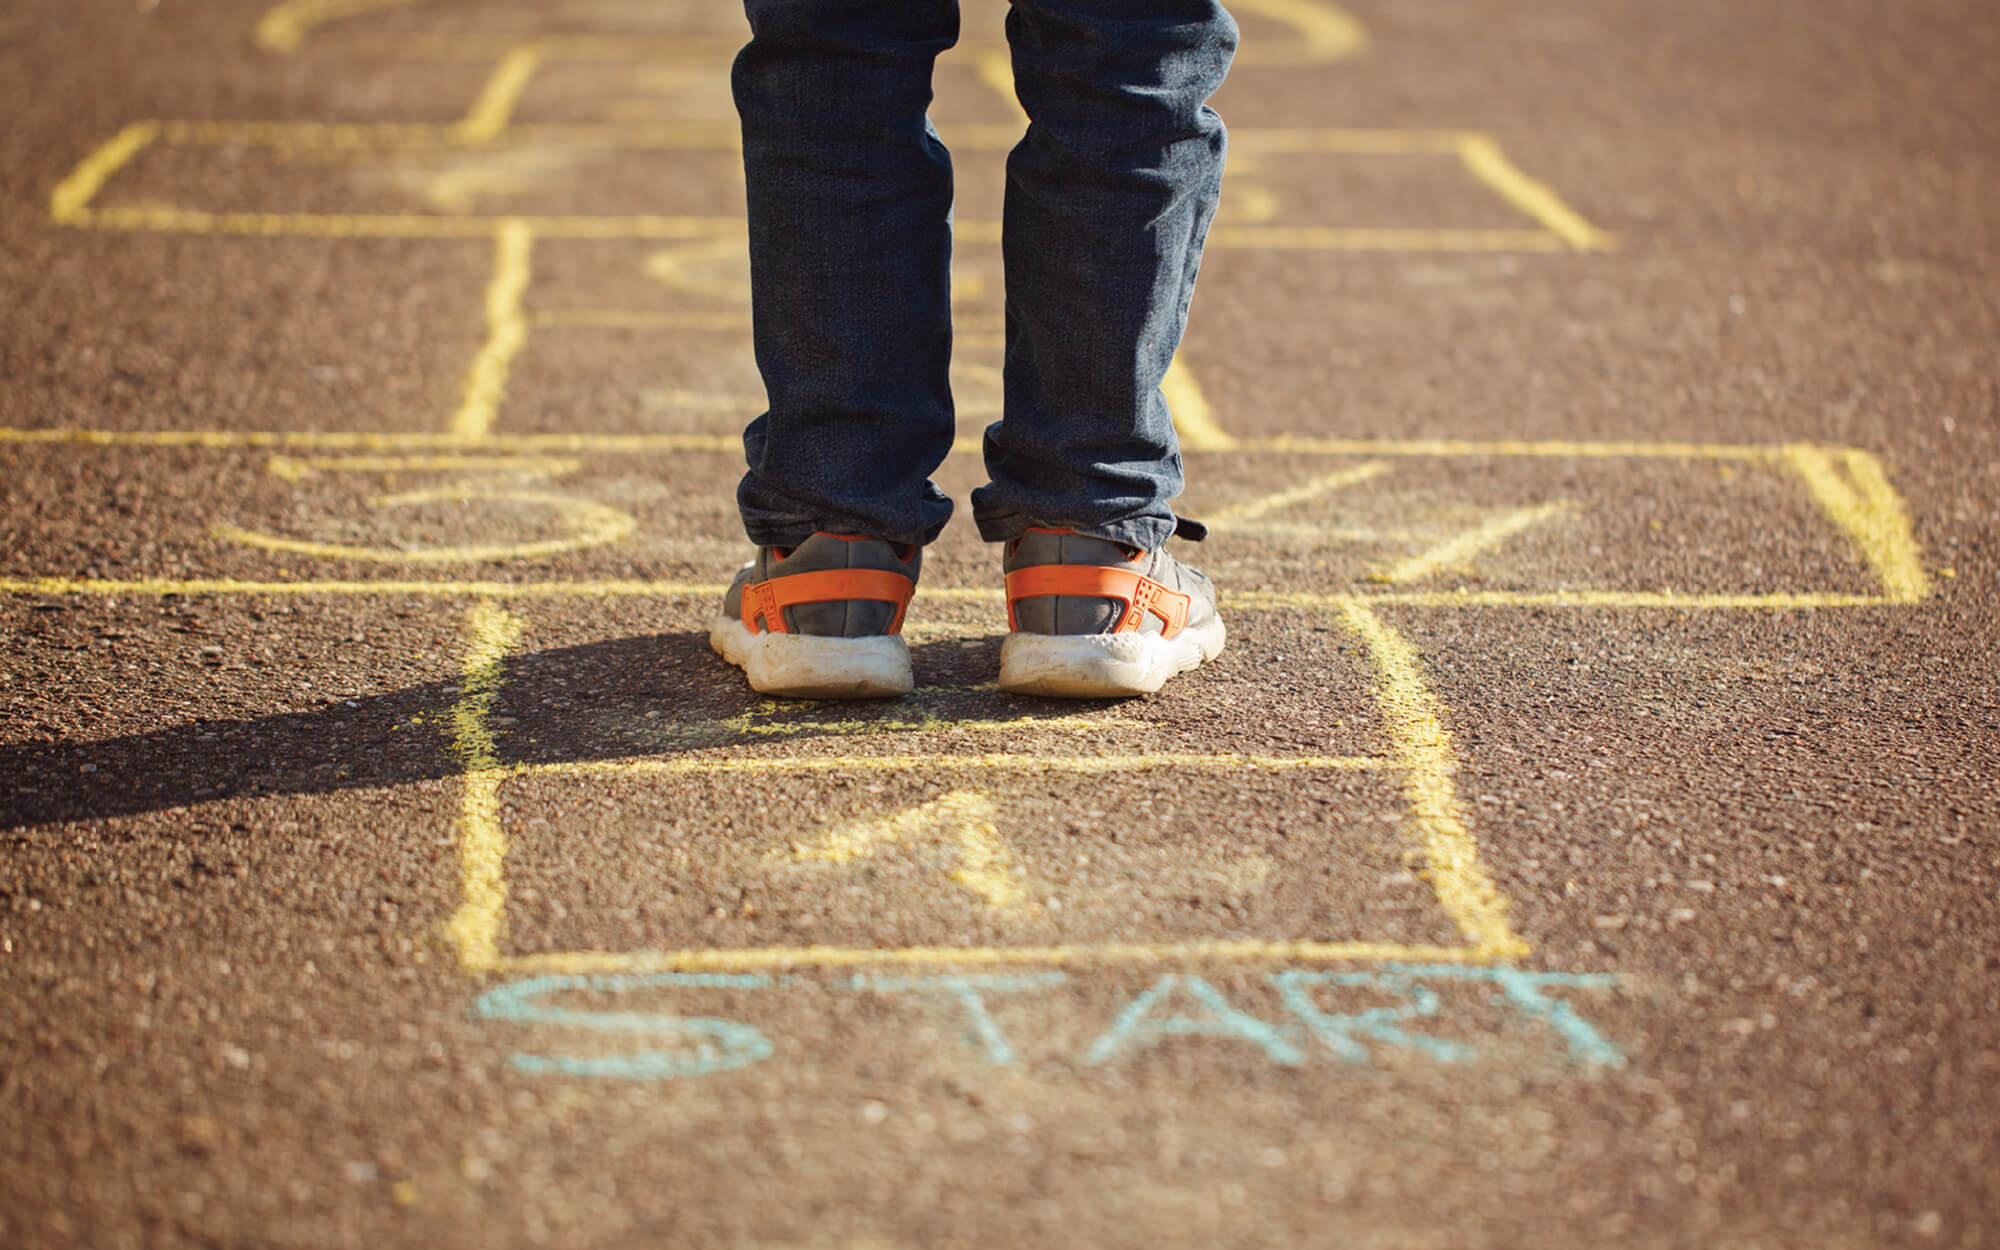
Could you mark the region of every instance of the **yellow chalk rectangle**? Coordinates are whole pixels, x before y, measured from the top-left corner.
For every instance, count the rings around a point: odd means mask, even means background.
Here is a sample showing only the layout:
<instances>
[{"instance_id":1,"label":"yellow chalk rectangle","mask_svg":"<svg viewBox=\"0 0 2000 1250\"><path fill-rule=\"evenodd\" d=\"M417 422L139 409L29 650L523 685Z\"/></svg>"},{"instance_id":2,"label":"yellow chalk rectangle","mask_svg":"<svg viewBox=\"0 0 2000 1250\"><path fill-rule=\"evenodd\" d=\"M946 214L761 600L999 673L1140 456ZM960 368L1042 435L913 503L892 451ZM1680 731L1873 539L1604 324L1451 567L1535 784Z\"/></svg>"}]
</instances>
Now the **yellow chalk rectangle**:
<instances>
[{"instance_id":1,"label":"yellow chalk rectangle","mask_svg":"<svg viewBox=\"0 0 2000 1250\"><path fill-rule=\"evenodd\" d=\"M1394 629L1364 606L1352 605L1336 618L1367 649L1388 752L1384 756L1263 756L1240 753L1094 754L965 753L948 744L936 753L791 757L734 755L712 749L677 757L508 765L501 762L490 718L500 693L507 657L527 636L523 619L489 604L478 604L467 619L466 683L448 718L466 774L458 824L463 893L447 929L467 971L697 969L914 964L1004 965L1213 959L1310 961L1424 959L1473 961L1518 958L1529 949L1506 923L1506 903L1480 866L1467 810L1456 796L1456 760L1440 707L1415 651ZM995 795L1019 789L1022 777L1045 772L1096 772L1128 782L1153 768L1247 775L1262 772L1380 772L1399 779L1407 804L1403 855L1427 883L1461 943L1178 936L1152 941L890 946L798 945L658 951L563 951L516 955L506 951L510 840L504 829L500 787L511 777L714 777L740 773L789 778L820 773L878 772L899 778L939 773L965 778L1007 775ZM970 838L951 882L993 908L1039 910L1039 903L1017 882L1003 832L990 821L999 810L981 789L951 795L862 826L835 825L821 844L794 844L791 860L840 866L865 860L905 839L943 838L948 859L955 837ZM1045 927L1045 917L1029 914L1012 921Z\"/></svg>"},{"instance_id":2,"label":"yellow chalk rectangle","mask_svg":"<svg viewBox=\"0 0 2000 1250\"><path fill-rule=\"evenodd\" d=\"M248 236L451 238L489 236L511 221L546 239L688 239L736 237L742 230L740 185L718 180L707 163L695 177L675 153L733 149L741 141L734 126L717 122L514 126L511 114L531 76L561 45L540 40L508 48L465 119L455 124L142 121L128 127L85 157L50 197L50 216L60 224L99 229ZM1607 250L1615 241L1510 160L1493 137L1474 131L1329 128L1243 129L1231 135L1238 159L1222 217L1208 238L1211 247L1280 250L1457 252ZM1453 159L1469 183L1489 193L1522 224L1328 223L1302 218L1290 186L1304 160L1388 156ZM234 160L225 171L197 163L168 176L141 177L134 192L120 191L144 153L217 147L250 148L266 157L259 169ZM963 151L1000 151L1019 141L1019 125L954 126L949 139ZM955 228L964 241L998 240L998 222L963 220ZM353 200L352 210L300 209L331 198ZM634 176L633 161L661 161L659 177ZM671 187L682 201L658 212L660 186ZM644 190L623 195L630 212L605 211L628 186ZM1268 0L1279 9L1310 9L1305 0ZM217 203L254 194L259 202Z\"/></svg>"},{"instance_id":3,"label":"yellow chalk rectangle","mask_svg":"<svg viewBox=\"0 0 2000 1250\"><path fill-rule=\"evenodd\" d=\"M1794 445L1229 438L1204 410L1205 396L1183 386L1175 416L1188 425L1188 455L1236 456L1243 470L1233 476L1215 466L1200 474L1191 514L1214 521L1218 548L1243 570L1239 585L1268 581L1274 590L1223 592L1238 607L1332 609L1355 603L1474 609L1550 606L1579 609L1788 610L1921 602L1932 585L1908 509L1879 459L1860 449ZM66 569L6 568L0 592L37 594L496 595L512 598L671 597L716 593L716 583L621 576L635 558L710 559L690 544L726 542L678 502L685 495L641 491L590 459L642 456L740 457L735 434L483 434L468 421L456 432L0 430L0 449L186 448L272 453L240 464L242 472L300 482L318 492L321 530L372 533L365 550L299 528L279 498L256 484L124 522L216 552L215 538L233 548L440 570L440 577L355 578L353 568L247 570L237 561L216 564L216 575L72 577ZM1758 546L1726 547L1623 505L1631 490L1680 503L1656 516L1670 520L1746 509L1805 539L1776 553ZM408 542L394 536L385 509L449 506L495 536L478 549ZM468 410L502 382L511 301L503 272L491 292L494 335L468 376ZM480 553L513 564L513 576L465 576L450 567ZM1663 543L1676 552L1671 566L1694 584L1659 585L1646 557ZM997 598L992 586L920 590L921 601ZM1281 589L1306 557L1327 589ZM383 493L384 478L415 474L458 478ZM732 397L686 392L685 405L728 405ZM1820 573L1845 550L1852 556L1845 576ZM1611 585L1602 561L1623 552ZM1441 462L1463 458L1480 467L1445 470ZM1765 524L1729 533L1776 532Z\"/></svg>"}]
</instances>

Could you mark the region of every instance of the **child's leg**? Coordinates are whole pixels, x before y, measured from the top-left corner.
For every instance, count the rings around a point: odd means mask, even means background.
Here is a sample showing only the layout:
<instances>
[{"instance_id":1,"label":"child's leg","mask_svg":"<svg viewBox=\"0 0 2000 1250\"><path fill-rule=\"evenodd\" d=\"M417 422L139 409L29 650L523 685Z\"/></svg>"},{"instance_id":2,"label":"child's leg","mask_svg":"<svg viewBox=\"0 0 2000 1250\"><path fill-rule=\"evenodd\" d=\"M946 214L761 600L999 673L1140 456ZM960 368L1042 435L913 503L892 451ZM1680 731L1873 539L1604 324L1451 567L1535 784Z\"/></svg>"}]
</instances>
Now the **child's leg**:
<instances>
[{"instance_id":1,"label":"child's leg","mask_svg":"<svg viewBox=\"0 0 2000 1250\"><path fill-rule=\"evenodd\" d=\"M1217 203L1225 146L1222 120L1204 103L1222 82L1236 45L1236 25L1216 0L1164 0L1144 5L1102 0L1014 0L1008 23L1017 91L1032 125L1009 159L1004 234L1007 304L1004 420L987 431L986 462L992 483L973 496L980 531L989 542L1015 539L1032 526L1059 526L1147 549L1157 548L1175 528L1169 501L1182 487L1178 445L1159 385L1182 335L1204 239Z\"/></svg>"},{"instance_id":2,"label":"child's leg","mask_svg":"<svg viewBox=\"0 0 2000 1250\"><path fill-rule=\"evenodd\" d=\"M949 157L927 120L933 59L958 38L957 0L746 0L753 36L734 64L733 87L743 129L756 354L770 406L744 433L748 470L738 492L749 538L760 546L796 546L816 531L856 532L899 542L928 542L950 517L951 503L927 478L948 452L956 427L948 388L952 177Z\"/></svg>"}]
</instances>

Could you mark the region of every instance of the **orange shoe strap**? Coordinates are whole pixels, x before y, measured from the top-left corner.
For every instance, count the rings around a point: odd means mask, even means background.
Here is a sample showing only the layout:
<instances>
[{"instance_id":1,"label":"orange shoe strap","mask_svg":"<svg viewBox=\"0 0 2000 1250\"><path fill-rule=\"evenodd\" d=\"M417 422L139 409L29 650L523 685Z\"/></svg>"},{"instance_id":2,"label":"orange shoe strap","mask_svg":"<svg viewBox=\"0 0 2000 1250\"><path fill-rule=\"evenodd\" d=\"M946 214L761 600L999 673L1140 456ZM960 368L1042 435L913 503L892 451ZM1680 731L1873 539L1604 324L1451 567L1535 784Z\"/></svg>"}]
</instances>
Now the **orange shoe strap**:
<instances>
[{"instance_id":1,"label":"orange shoe strap","mask_svg":"<svg viewBox=\"0 0 2000 1250\"><path fill-rule=\"evenodd\" d=\"M887 633L899 634L916 584L908 576L887 570L849 569L784 574L744 588L740 608L742 623L755 634L759 617L763 618L765 633L788 633L783 610L798 605L856 599L892 603L896 609Z\"/></svg>"},{"instance_id":2,"label":"orange shoe strap","mask_svg":"<svg viewBox=\"0 0 2000 1250\"><path fill-rule=\"evenodd\" d=\"M1162 637L1173 638L1185 626L1191 603L1191 595L1177 592L1128 569L1091 565L1051 564L1020 569L1006 575L1010 628L1019 629L1014 606L1019 600L1052 595L1112 599L1125 603L1125 609L1112 632L1137 631L1148 612L1163 621Z\"/></svg>"}]
</instances>

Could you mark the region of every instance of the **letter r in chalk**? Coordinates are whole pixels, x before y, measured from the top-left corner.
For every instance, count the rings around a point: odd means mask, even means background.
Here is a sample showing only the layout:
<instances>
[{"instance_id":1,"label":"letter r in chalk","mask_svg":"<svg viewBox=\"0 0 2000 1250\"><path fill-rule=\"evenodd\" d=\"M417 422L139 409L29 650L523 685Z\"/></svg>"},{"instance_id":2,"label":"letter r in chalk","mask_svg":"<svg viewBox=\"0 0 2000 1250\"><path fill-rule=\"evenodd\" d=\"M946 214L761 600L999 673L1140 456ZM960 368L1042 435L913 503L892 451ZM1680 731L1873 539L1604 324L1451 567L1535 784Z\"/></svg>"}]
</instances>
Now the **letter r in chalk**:
<instances>
[{"instance_id":1,"label":"letter r in chalk","mask_svg":"<svg viewBox=\"0 0 2000 1250\"><path fill-rule=\"evenodd\" d=\"M1413 1050L1445 1063L1469 1059L1473 1052L1465 1046L1437 1038L1407 1032L1397 1026L1400 1022L1437 1014L1438 995L1408 976L1395 973L1353 972L1349 973L1284 971L1268 977L1285 1004L1317 1039L1345 1061L1366 1063L1371 1055L1359 1039L1364 1038L1382 1045ZM1398 1006L1373 1008L1348 1014L1334 1014L1321 1010L1310 990L1327 985L1364 987L1400 995L1405 1002Z\"/></svg>"}]
</instances>

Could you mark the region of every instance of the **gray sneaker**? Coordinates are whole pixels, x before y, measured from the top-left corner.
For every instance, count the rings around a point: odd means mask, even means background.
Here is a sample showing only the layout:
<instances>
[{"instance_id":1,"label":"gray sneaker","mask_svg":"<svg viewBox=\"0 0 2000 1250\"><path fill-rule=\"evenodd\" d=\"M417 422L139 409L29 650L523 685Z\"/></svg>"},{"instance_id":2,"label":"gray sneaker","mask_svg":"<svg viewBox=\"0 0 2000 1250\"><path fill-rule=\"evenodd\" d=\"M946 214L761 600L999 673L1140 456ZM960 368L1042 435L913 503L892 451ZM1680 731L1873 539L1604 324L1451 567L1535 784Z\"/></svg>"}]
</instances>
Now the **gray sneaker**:
<instances>
[{"instance_id":1,"label":"gray sneaker","mask_svg":"<svg viewBox=\"0 0 2000 1250\"><path fill-rule=\"evenodd\" d=\"M829 699L891 697L908 693L913 685L908 647L899 632L920 571L922 549L859 536L818 532L794 549L765 548L737 573L710 632L711 647L726 660L744 669L753 689L766 695Z\"/></svg>"},{"instance_id":2,"label":"gray sneaker","mask_svg":"<svg viewBox=\"0 0 2000 1250\"><path fill-rule=\"evenodd\" d=\"M1209 579L1161 549L1148 552L1066 530L1034 529L1007 545L1005 563L1010 632L1002 646L999 685L1010 692L1063 697L1120 697L1154 692L1175 675L1192 669L1221 652L1226 636ZM1176 532L1198 537L1206 531L1185 521Z\"/></svg>"}]
</instances>

